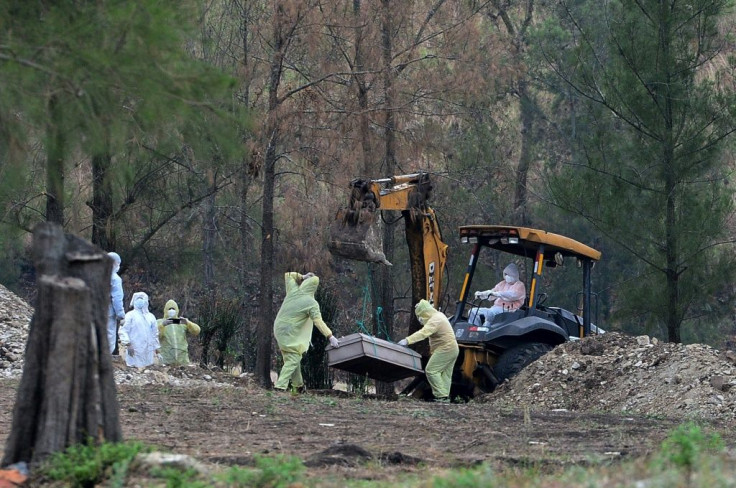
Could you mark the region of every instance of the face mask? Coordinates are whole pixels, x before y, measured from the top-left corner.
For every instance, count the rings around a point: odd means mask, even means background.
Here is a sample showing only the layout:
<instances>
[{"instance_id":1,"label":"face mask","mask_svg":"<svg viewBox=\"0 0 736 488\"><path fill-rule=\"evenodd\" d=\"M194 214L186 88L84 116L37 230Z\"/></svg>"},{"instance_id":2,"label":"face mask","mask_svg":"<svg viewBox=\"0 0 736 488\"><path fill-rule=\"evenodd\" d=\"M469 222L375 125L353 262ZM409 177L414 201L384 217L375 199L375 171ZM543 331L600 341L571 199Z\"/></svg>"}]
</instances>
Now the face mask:
<instances>
[{"instance_id":1,"label":"face mask","mask_svg":"<svg viewBox=\"0 0 736 488\"><path fill-rule=\"evenodd\" d=\"M504 279L506 283L511 284L515 282L516 280L512 277L508 275L504 275Z\"/></svg>"},{"instance_id":2,"label":"face mask","mask_svg":"<svg viewBox=\"0 0 736 488\"><path fill-rule=\"evenodd\" d=\"M141 310L142 309L145 307L146 301L142 298L136 298L134 302L134 305L135 309Z\"/></svg>"},{"instance_id":3,"label":"face mask","mask_svg":"<svg viewBox=\"0 0 736 488\"><path fill-rule=\"evenodd\" d=\"M168 317L170 318L174 318L176 315L176 310L174 309L169 309L168 312Z\"/></svg>"}]
</instances>

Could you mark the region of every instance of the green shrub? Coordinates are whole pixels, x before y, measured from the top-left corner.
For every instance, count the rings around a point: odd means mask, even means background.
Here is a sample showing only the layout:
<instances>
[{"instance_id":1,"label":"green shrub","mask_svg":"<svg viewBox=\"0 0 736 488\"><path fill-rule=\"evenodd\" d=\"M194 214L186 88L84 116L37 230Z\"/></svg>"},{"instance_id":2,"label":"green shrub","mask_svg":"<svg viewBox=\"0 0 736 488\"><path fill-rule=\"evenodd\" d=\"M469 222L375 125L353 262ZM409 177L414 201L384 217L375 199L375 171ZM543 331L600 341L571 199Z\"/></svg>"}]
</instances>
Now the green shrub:
<instances>
[{"instance_id":1,"label":"green shrub","mask_svg":"<svg viewBox=\"0 0 736 488\"><path fill-rule=\"evenodd\" d=\"M489 488L497 486L492 470L488 465L483 464L475 468L469 469L463 469L455 470L445 476L434 478L431 485L432 488Z\"/></svg>"},{"instance_id":2,"label":"green shrub","mask_svg":"<svg viewBox=\"0 0 736 488\"><path fill-rule=\"evenodd\" d=\"M200 306L200 331L199 339L202 349L200 363L201 367L207 367L210 361L210 347L214 344L217 351L214 359L217 366L221 368L225 367L226 359L233 359L237 354L237 348L233 347L232 340L245 327L244 314L240 301L236 298L230 298L222 295L212 294Z\"/></svg>"},{"instance_id":3,"label":"green shrub","mask_svg":"<svg viewBox=\"0 0 736 488\"><path fill-rule=\"evenodd\" d=\"M261 456L255 455L255 469L246 469L235 467L231 468L221 476L221 480L228 486L237 487L260 488L284 488L299 480L306 469L298 457L280 455L272 457Z\"/></svg>"},{"instance_id":4,"label":"green shrub","mask_svg":"<svg viewBox=\"0 0 736 488\"><path fill-rule=\"evenodd\" d=\"M687 486L691 485L693 474L704 459L709 455L720 452L724 449L725 445L721 437L716 433L705 432L699 425L693 422L689 422L679 426L671 432L661 445L658 461L665 468L673 466L681 470L684 474Z\"/></svg>"},{"instance_id":5,"label":"green shrub","mask_svg":"<svg viewBox=\"0 0 736 488\"><path fill-rule=\"evenodd\" d=\"M151 451L151 449L138 442L120 443L103 443L97 446L90 442L86 444L79 444L71 446L64 451L52 454L40 469L41 476L56 481L61 481L69 486L83 488L92 487L104 479L112 476L118 483L125 478L128 466L138 453Z\"/></svg>"},{"instance_id":6,"label":"green shrub","mask_svg":"<svg viewBox=\"0 0 736 488\"><path fill-rule=\"evenodd\" d=\"M681 469L691 470L697 463L700 457L706 454L718 453L724 449L725 445L721 437L716 433L707 433L702 430L700 426L693 422L689 422L674 429L663 442L661 448L661 454L665 461Z\"/></svg>"},{"instance_id":7,"label":"green shrub","mask_svg":"<svg viewBox=\"0 0 736 488\"><path fill-rule=\"evenodd\" d=\"M207 488L211 486L211 483L202 481L196 479L198 475L197 471L193 469L184 470L173 467L161 467L151 471L151 473L154 477L165 479L166 483L166 488Z\"/></svg>"}]
</instances>

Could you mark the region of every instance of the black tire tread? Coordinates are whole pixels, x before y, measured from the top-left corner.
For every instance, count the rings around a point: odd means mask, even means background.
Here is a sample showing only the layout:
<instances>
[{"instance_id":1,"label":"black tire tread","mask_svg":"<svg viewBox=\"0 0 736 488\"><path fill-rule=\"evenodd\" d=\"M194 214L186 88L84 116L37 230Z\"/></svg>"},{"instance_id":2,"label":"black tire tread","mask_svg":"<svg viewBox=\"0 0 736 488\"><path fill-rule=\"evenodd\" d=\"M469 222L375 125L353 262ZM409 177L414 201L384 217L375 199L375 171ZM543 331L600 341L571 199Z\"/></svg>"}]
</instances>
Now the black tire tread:
<instances>
[{"instance_id":1,"label":"black tire tread","mask_svg":"<svg viewBox=\"0 0 736 488\"><path fill-rule=\"evenodd\" d=\"M551 350L554 347L545 343L533 342L519 344L503 352L494 366L493 370L500 383L512 378L524 368Z\"/></svg>"}]
</instances>

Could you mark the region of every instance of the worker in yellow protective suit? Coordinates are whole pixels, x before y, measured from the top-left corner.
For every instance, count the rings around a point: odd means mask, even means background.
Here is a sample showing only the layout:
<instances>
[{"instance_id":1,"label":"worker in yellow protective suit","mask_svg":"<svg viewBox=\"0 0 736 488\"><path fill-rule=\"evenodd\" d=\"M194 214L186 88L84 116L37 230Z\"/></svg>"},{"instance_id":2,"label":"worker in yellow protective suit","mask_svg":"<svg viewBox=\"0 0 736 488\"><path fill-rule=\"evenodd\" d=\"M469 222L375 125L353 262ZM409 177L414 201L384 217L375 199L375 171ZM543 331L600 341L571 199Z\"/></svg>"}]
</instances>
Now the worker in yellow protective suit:
<instances>
[{"instance_id":1,"label":"worker in yellow protective suit","mask_svg":"<svg viewBox=\"0 0 736 488\"><path fill-rule=\"evenodd\" d=\"M283 358L283 367L274 386L276 390L286 391L290 381L294 390L298 390L304 387L300 364L303 355L308 349L310 342L314 324L327 339L334 348L339 347L339 343L322 319L319 305L314 296L319 284L319 278L312 273L303 275L297 272L286 272L285 277L286 295L275 320L274 327L274 334Z\"/></svg>"},{"instance_id":2,"label":"worker in yellow protective suit","mask_svg":"<svg viewBox=\"0 0 736 488\"><path fill-rule=\"evenodd\" d=\"M459 353L459 349L452 326L446 316L432 307L428 301L422 299L415 305L415 313L423 328L398 342L399 345L406 346L429 338L430 348L430 358L425 368L425 374L432 390L436 402L446 403L450 401L449 397L454 364Z\"/></svg>"},{"instance_id":3,"label":"worker in yellow protective suit","mask_svg":"<svg viewBox=\"0 0 736 488\"><path fill-rule=\"evenodd\" d=\"M158 329L161 348L161 356L164 365L170 365L177 366L189 364L187 333L196 336L200 333L200 327L195 323L187 319L179 316L179 308L177 303L173 300L168 300L165 305L163 318L157 320Z\"/></svg>"}]
</instances>

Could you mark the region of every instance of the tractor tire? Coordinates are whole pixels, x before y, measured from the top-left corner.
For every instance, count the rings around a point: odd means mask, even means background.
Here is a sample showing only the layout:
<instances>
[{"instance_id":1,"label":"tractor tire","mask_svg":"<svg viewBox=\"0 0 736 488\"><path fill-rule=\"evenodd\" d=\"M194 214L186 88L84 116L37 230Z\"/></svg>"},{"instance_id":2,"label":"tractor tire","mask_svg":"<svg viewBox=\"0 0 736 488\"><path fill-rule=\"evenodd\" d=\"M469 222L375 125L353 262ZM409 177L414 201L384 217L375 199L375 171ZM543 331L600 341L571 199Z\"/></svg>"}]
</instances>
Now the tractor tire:
<instances>
[{"instance_id":1,"label":"tractor tire","mask_svg":"<svg viewBox=\"0 0 736 488\"><path fill-rule=\"evenodd\" d=\"M500 384L516 375L525 367L551 350L553 346L543 343L522 343L507 350L502 353L494 367L493 371Z\"/></svg>"}]
</instances>

